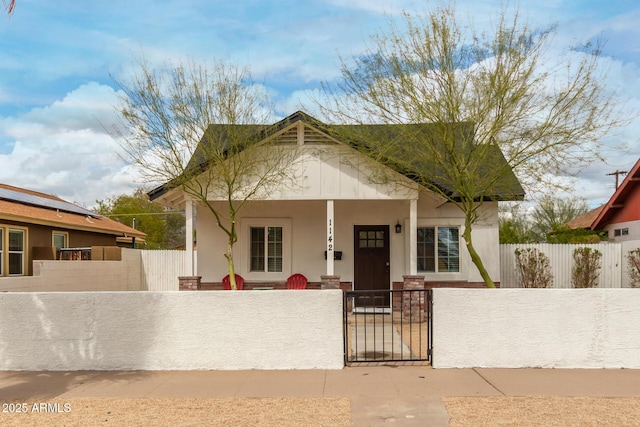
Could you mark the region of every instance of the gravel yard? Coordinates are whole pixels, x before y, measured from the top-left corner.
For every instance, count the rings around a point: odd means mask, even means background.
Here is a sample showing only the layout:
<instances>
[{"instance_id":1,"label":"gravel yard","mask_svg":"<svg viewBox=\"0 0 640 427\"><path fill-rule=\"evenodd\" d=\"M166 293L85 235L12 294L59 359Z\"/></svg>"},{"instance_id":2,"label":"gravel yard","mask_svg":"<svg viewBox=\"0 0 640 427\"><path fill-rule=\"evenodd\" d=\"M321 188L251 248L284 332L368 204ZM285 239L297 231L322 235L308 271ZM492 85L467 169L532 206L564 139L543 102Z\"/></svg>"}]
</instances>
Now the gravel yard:
<instances>
[{"instance_id":1,"label":"gravel yard","mask_svg":"<svg viewBox=\"0 0 640 427\"><path fill-rule=\"evenodd\" d=\"M37 412L38 402L27 403L27 413L0 413L0 426L92 426L105 425L122 426L126 425L149 426L262 426L266 427L299 426L337 427L350 425L350 404L348 398L186 398L182 399L170 398L147 399L80 398L63 400L48 400L49 411L43 407L44 412ZM59 402L58 408L51 405ZM55 408L61 412L50 412Z\"/></svg>"},{"instance_id":2,"label":"gravel yard","mask_svg":"<svg viewBox=\"0 0 640 427\"><path fill-rule=\"evenodd\" d=\"M619 427L640 425L640 398L551 397L444 397L443 401L451 418L450 427L488 426L567 427L611 426Z\"/></svg>"}]
</instances>

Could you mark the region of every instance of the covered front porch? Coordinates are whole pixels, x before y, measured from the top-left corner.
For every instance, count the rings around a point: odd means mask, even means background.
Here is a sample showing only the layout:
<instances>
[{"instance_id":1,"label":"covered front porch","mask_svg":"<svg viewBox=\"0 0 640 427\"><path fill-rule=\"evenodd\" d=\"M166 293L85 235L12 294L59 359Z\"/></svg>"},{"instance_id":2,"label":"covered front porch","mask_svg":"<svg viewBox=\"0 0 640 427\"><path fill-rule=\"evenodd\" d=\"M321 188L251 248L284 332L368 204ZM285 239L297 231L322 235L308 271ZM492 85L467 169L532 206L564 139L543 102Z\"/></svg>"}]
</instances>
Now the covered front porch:
<instances>
[{"instance_id":1,"label":"covered front porch","mask_svg":"<svg viewBox=\"0 0 640 427\"><path fill-rule=\"evenodd\" d=\"M416 276L423 276L429 287L449 283L456 286L469 284L470 263L466 251L459 242L463 219L455 206L444 204L438 205L436 200L421 193L422 198L393 200L265 200L247 202L236 221L239 241L234 245L234 270L245 279L245 289L270 287L276 289L286 288L286 278L295 273L303 274L308 280L308 289L319 289L323 287L341 288L345 290L398 289L415 280ZM206 207L187 204L187 235L192 235L197 221L197 272L193 265L193 242L187 242L187 251L191 256L192 276L201 276L200 289L222 289L222 278L229 272L224 254L228 237L218 228L214 217ZM455 232L455 241L448 242L456 258L456 269L425 271L425 259L431 256L437 262L438 246L429 253L424 253L425 242L418 239L419 229L445 227ZM479 232L488 246L494 238L480 228Z\"/></svg>"}]
</instances>

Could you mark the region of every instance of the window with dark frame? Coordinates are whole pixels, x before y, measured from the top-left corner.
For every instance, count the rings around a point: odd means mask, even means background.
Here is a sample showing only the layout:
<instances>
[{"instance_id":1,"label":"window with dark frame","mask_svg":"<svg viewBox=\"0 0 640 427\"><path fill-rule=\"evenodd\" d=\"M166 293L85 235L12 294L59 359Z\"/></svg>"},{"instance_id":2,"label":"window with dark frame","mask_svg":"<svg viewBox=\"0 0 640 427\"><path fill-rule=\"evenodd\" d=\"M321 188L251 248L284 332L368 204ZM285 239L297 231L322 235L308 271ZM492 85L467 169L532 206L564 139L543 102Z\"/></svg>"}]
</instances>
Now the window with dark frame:
<instances>
[{"instance_id":1,"label":"window with dark frame","mask_svg":"<svg viewBox=\"0 0 640 427\"><path fill-rule=\"evenodd\" d=\"M283 272L283 227L277 227L267 226L265 227L250 227L250 271L255 272Z\"/></svg>"},{"instance_id":2,"label":"window with dark frame","mask_svg":"<svg viewBox=\"0 0 640 427\"><path fill-rule=\"evenodd\" d=\"M459 227L444 226L442 227L420 227L417 231L417 269L421 272L460 272L459 243Z\"/></svg>"}]
</instances>

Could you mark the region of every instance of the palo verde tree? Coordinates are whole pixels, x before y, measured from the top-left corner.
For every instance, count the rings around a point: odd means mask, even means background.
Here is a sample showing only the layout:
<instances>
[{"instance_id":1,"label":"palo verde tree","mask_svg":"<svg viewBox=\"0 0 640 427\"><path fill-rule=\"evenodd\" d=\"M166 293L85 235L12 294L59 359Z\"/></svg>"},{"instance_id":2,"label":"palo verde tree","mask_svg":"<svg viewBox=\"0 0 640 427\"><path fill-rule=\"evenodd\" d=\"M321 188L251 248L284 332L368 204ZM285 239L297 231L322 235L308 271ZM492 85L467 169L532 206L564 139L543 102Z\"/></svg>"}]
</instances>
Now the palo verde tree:
<instances>
[{"instance_id":1,"label":"palo verde tree","mask_svg":"<svg viewBox=\"0 0 640 427\"><path fill-rule=\"evenodd\" d=\"M224 255L227 259L232 289L236 289L233 248L238 239L236 220L239 211L247 201L264 197L278 185L294 182L292 163L296 160L295 148L278 144L268 138L269 128L262 124L274 119L266 93L261 86L254 84L248 69L219 62L209 66L192 63L173 65L153 69L144 61L140 61L140 70L128 83L118 82L122 94L120 112L121 128L115 132L122 142L123 158L137 166L147 181L155 183L164 183L164 189L182 191L186 198L209 210L215 218L217 225L227 236L227 247Z\"/></svg>"},{"instance_id":2,"label":"palo verde tree","mask_svg":"<svg viewBox=\"0 0 640 427\"><path fill-rule=\"evenodd\" d=\"M457 206L464 214L463 238L472 260L489 288L495 286L472 242L472 227L480 220L482 203L501 199L512 200L520 185L509 178L515 172L523 186L548 182L550 177L567 173L568 166L575 170L587 161L599 158L601 136L615 124L612 99L603 91L598 49L570 50L562 60L553 62L547 54L552 47L554 30L536 31L523 24L516 12L512 17L504 10L491 31L476 31L473 27L461 25L453 8L443 7L423 15L405 13L402 26L391 23L388 31L375 35L367 51L356 59L342 58L342 77L337 84L327 84L318 105L328 119L338 123L396 125L386 138L371 138L366 141L369 156L410 176L419 184ZM424 123L429 123L429 132L422 131Z\"/></svg>"},{"instance_id":3,"label":"palo verde tree","mask_svg":"<svg viewBox=\"0 0 640 427\"><path fill-rule=\"evenodd\" d=\"M577 217L584 214L589 210L586 201L580 198L554 198L548 195L544 195L539 201L537 205L532 212L533 229L540 241L544 241L549 233L561 231L568 222Z\"/></svg>"},{"instance_id":4,"label":"palo verde tree","mask_svg":"<svg viewBox=\"0 0 640 427\"><path fill-rule=\"evenodd\" d=\"M520 203L504 203L499 205L498 219L499 233L499 242L502 244L525 243L533 243L535 240L531 222L526 211Z\"/></svg>"}]
</instances>

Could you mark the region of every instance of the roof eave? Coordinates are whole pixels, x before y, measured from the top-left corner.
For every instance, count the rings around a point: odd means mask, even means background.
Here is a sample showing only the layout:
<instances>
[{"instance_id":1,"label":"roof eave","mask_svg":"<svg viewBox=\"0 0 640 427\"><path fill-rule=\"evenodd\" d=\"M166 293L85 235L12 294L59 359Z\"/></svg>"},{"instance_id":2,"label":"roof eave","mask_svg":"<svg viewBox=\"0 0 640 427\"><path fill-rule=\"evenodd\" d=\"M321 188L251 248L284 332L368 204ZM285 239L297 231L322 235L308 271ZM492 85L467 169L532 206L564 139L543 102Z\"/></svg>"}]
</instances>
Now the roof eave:
<instances>
[{"instance_id":1,"label":"roof eave","mask_svg":"<svg viewBox=\"0 0 640 427\"><path fill-rule=\"evenodd\" d=\"M28 224L40 225L64 229L82 231L119 236L128 236L145 237L147 234L133 229L133 231L116 230L101 227L83 226L74 224L70 224L62 221L53 221L44 219L40 219L24 216L2 213L0 215L0 219Z\"/></svg>"},{"instance_id":2,"label":"roof eave","mask_svg":"<svg viewBox=\"0 0 640 427\"><path fill-rule=\"evenodd\" d=\"M598 216L591 225L591 230L599 230L606 222L613 213L613 210L617 208L616 205L623 204L624 200L620 200L629 192L633 190L631 187L640 185L640 181L638 180L640 177L640 159L638 159L631 170L616 190Z\"/></svg>"}]
</instances>

